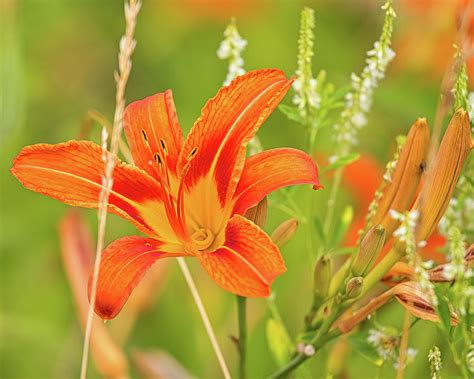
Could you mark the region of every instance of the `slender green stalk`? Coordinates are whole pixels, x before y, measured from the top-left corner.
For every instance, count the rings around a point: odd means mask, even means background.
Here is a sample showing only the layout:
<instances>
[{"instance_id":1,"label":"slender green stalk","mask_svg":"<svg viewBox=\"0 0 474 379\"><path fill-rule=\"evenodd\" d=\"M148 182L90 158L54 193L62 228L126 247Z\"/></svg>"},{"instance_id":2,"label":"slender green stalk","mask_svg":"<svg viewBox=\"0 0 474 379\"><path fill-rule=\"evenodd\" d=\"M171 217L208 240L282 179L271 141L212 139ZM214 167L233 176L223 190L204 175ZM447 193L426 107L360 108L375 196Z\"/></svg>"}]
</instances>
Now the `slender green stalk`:
<instances>
[{"instance_id":1,"label":"slender green stalk","mask_svg":"<svg viewBox=\"0 0 474 379\"><path fill-rule=\"evenodd\" d=\"M405 245L402 243L397 243L390 251L374 268L365 278L364 281L362 291L357 300L364 296L367 292L377 284L390 269L393 265L401 259L405 253Z\"/></svg>"},{"instance_id":2,"label":"slender green stalk","mask_svg":"<svg viewBox=\"0 0 474 379\"><path fill-rule=\"evenodd\" d=\"M327 209L323 226L323 234L325 237L330 235L330 232L332 228L335 208L337 197L341 183L342 179L343 167L336 170L331 187L331 190L329 198L327 202ZM320 257L324 252L324 246L320 245L318 252L317 257Z\"/></svg>"},{"instance_id":3,"label":"slender green stalk","mask_svg":"<svg viewBox=\"0 0 474 379\"><path fill-rule=\"evenodd\" d=\"M284 378L291 372L299 366L304 362L315 354L327 343L333 339L341 335L341 331L337 329L329 332L329 330L334 321L339 317L342 311L340 304L339 304L334 307L332 314L326 319L317 333L310 343L314 348L314 354L312 355L307 355L303 353L299 353L290 361L284 366L267 378L270 379L275 379Z\"/></svg>"},{"instance_id":4,"label":"slender green stalk","mask_svg":"<svg viewBox=\"0 0 474 379\"><path fill-rule=\"evenodd\" d=\"M246 379L246 345L247 335L246 312L246 297L236 296L237 300L238 323L239 327L238 348L240 357L239 366L239 379Z\"/></svg>"},{"instance_id":5,"label":"slender green stalk","mask_svg":"<svg viewBox=\"0 0 474 379\"><path fill-rule=\"evenodd\" d=\"M361 298L371 289L375 286L390 269L394 264L402 258L405 252L405 247L403 243L397 243L392 249L365 278L361 294L353 300L349 300L345 301L341 304L336 304L333 308L330 316L323 319L322 325L310 343L314 348L317 353L324 345L332 339L340 335L341 331L337 329L330 331L332 325L344 311L348 309L353 303ZM284 378L286 376L310 357L299 352L292 360L269 377L271 379Z\"/></svg>"}]
</instances>

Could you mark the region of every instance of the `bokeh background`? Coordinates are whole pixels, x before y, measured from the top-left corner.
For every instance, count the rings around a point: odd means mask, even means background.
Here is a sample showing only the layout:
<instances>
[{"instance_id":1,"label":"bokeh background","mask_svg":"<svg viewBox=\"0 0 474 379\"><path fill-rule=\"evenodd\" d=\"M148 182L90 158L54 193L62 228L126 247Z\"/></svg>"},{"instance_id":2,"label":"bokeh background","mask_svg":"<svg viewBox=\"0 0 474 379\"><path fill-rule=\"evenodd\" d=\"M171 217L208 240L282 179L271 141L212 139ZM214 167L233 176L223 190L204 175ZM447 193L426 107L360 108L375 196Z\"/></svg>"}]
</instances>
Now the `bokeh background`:
<instances>
[{"instance_id":1,"label":"bokeh background","mask_svg":"<svg viewBox=\"0 0 474 379\"><path fill-rule=\"evenodd\" d=\"M9 173L12 159L24 145L41 142L54 143L78 138L86 111L96 108L111 119L114 108L114 72L119 39L124 29L122 1L102 0L2 0L0 12L1 85L0 118L0 181L1 185L0 242L1 255L0 376L6 378L65 378L78 377L82 344L82 334L69 284L61 258L57 225L69 207L26 190ZM314 7L316 14L315 70L326 69L330 80L338 87L348 84L351 72L361 72L366 54L379 35L383 18L380 1L370 0L221 0L144 0L136 32L137 45L127 92L129 102L172 87L180 122L185 131L189 130L207 99L213 96L225 78L228 66L215 55L223 33L231 17L235 15L240 33L249 42L243 56L246 70L277 66L290 75L295 72L300 11L305 6ZM393 150L395 136L406 132L416 117L434 118L443 73L454 52L452 46L459 17L458 0L395 0L396 18L393 46L397 56L376 94L368 126L360 134L360 151L371 170L354 166L346 181L341 205L352 203L359 217L365 212L363 196L370 194ZM204 378L220 378L220 372L192 299L175 262L165 264L156 290L149 291L150 306L139 317L124 348L127 354L139 350L162 349L172 355L193 375ZM309 227L302 224L294 238L282 251L289 271L275 282L276 301L292 337L296 336L309 305L312 276L312 263L305 242ZM229 336L236 333L235 297L219 290L192 260L190 265L231 368L236 369L237 352ZM265 324L269 314L265 300L249 300L249 370L252 378L264 377L276 368L265 339ZM433 344L440 345L444 361L443 377L456 377L449 352L432 324L420 320L411 334L410 345L418 350L417 360L407 367L406 376L410 378L428 377L429 373L427 354ZM277 109L258 134L265 148L281 146L305 147L305 134L301 128L287 119ZM395 372L391 364L379 370L356 351L344 356L347 378L393 377ZM132 226L114 216L109 216L107 241L135 232ZM403 311L394 301L378 317L381 323L400 327ZM307 364L315 378L322 376L330 350L325 350ZM289 215L270 207L267 231L271 231ZM327 156L331 133L327 131L318 142L318 154ZM81 211L95 234L96 212ZM325 210L326 190L318 194L317 213ZM309 188L299 188L295 199L306 199ZM87 137L98 141L99 127L94 126ZM120 324L120 316L106 326L114 332L114 323ZM99 376L91 361L90 377ZM139 376L132 364L132 376ZM284 102L291 103L291 95Z\"/></svg>"}]
</instances>

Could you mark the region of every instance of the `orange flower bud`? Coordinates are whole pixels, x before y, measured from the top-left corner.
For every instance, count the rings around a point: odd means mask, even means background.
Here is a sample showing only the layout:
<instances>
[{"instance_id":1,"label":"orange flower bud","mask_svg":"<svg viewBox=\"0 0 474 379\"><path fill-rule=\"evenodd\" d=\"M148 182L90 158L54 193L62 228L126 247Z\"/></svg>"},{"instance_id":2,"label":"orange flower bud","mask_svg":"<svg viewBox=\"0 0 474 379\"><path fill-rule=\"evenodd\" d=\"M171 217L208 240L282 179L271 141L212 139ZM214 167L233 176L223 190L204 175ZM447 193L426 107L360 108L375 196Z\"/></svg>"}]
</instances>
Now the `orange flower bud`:
<instances>
[{"instance_id":1,"label":"orange flower bud","mask_svg":"<svg viewBox=\"0 0 474 379\"><path fill-rule=\"evenodd\" d=\"M417 240L422 241L426 240L438 224L448 205L464 164L472 147L469 117L467 113L460 108L454 115L451 120L446 131L434 160L428 169L426 181L412 209L420 211L420 223L417 229Z\"/></svg>"},{"instance_id":2,"label":"orange flower bud","mask_svg":"<svg viewBox=\"0 0 474 379\"><path fill-rule=\"evenodd\" d=\"M296 231L298 226L298 219L292 218L287 220L282 223L276 228L272 234L271 238L276 245L281 248L283 246L292 238Z\"/></svg>"},{"instance_id":3,"label":"orange flower bud","mask_svg":"<svg viewBox=\"0 0 474 379\"><path fill-rule=\"evenodd\" d=\"M399 302L413 315L422 319L434 322L439 322L439 318L434 307L431 303L426 293L421 290L418 283L413 281L409 281L400 283L376 297L364 306L351 315L349 318L341 320L337 325L342 332L346 333L350 331L374 312L389 301L391 298L396 297ZM457 314L451 313L451 324L457 325Z\"/></svg>"},{"instance_id":4,"label":"orange flower bud","mask_svg":"<svg viewBox=\"0 0 474 379\"><path fill-rule=\"evenodd\" d=\"M385 229L380 225L375 225L368 231L366 235L361 242L358 254L356 258L352 267L352 274L357 277L358 276L365 276L369 272L373 265L379 253L382 249L384 245L385 241Z\"/></svg>"},{"instance_id":5,"label":"orange flower bud","mask_svg":"<svg viewBox=\"0 0 474 379\"><path fill-rule=\"evenodd\" d=\"M372 220L372 224L380 224L384 226L387 236L391 236L393 232L397 227L399 222L395 220L390 216L389 211L394 210L398 212L402 212L408 209L413 202L426 162L429 144L429 129L425 118L420 118L414 123L409 132L405 143L402 149L394 172L392 181L383 189L382 196L375 215Z\"/></svg>"},{"instance_id":6,"label":"orange flower bud","mask_svg":"<svg viewBox=\"0 0 474 379\"><path fill-rule=\"evenodd\" d=\"M439 322L439 318L433 305L425 292L421 290L418 283L413 281L409 281L398 284L390 290L400 303L413 315L424 320L435 322ZM451 323L456 326L457 323L457 316L453 312L451 315Z\"/></svg>"},{"instance_id":7,"label":"orange flower bud","mask_svg":"<svg viewBox=\"0 0 474 379\"><path fill-rule=\"evenodd\" d=\"M267 201L267 197L264 197L257 205L247 210L244 216L245 217L263 229L265 227L267 220L267 207L268 209Z\"/></svg>"}]
</instances>

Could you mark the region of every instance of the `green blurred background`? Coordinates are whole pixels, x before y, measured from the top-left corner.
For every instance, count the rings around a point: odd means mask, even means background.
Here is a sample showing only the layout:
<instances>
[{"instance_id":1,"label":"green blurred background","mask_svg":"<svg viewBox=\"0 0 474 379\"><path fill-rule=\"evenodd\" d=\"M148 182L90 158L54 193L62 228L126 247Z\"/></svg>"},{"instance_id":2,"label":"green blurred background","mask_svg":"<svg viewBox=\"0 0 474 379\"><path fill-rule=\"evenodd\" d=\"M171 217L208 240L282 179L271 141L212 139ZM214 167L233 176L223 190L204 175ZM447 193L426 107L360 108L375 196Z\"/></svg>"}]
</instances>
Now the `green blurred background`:
<instances>
[{"instance_id":1,"label":"green blurred background","mask_svg":"<svg viewBox=\"0 0 474 379\"><path fill-rule=\"evenodd\" d=\"M1 211L0 237L1 241L0 376L6 378L65 378L78 376L82 344L82 335L69 285L62 264L56 224L69 208L60 203L26 190L9 174L12 159L23 146L40 142L55 143L77 138L84 115L89 109L98 109L111 119L114 108L114 83L112 74L117 64L118 41L124 30L122 1L62 0L2 0L0 9L1 55L0 153ZM228 66L215 56L222 34L231 17L235 15L240 33L249 42L244 54L246 70L276 66L290 75L295 71L300 10L306 5L314 7L316 15L315 71L327 69L329 80L337 86L347 85L351 72L361 72L366 54L379 35L383 18L380 1L370 0L323 1L205 0L154 1L144 0L136 32L137 45L127 92L129 102L171 87L182 127L188 131L208 98L213 96L225 78ZM394 49L397 55L375 97L368 127L361 132L359 151L376 159L383 166L393 151L395 135L406 132L416 117L424 116L433 122L442 75L451 56L457 13L457 1L394 1L398 16L395 25ZM124 350L160 348L167 351L194 375L204 378L220 378L220 372L192 299L175 262L170 262L158 297L151 309L141 315ZM309 303L312 275L311 255L305 250L308 227L303 224L283 252L289 271L275 282L276 302L292 336L298 332ZM236 369L237 352L228 335L236 334L235 297L219 290L192 260L190 265L231 368ZM249 370L252 379L263 377L277 368L266 343L265 322L269 315L265 300L249 300L250 339L249 344ZM456 377L448 351L431 323L419 321L410 337L410 345L418 349L417 360L406 369L406 377L416 378L429 376L427 352L434 343L441 347L444 362L443 377ZM288 146L305 148L305 133L276 110L258 134L265 148ZM374 378L378 369L356 351L346 357L346 378ZM109 216L107 242L124 235L135 233L133 227L114 216ZM383 323L400 327L403 313L398 303L392 303L378 316ZM329 350L325 350L307 364L314 378L323 377ZM270 207L267 231L271 231L289 216ZM328 131L318 140L318 154L326 156L331 135ZM317 212L324 212L327 189L318 195ZM379 372L380 377L394 377L395 371L390 363ZM84 211L92 230L96 230L95 211ZM340 204L357 203L357 198L347 190ZM306 199L309 188L299 188L295 199ZM89 137L98 140L99 127ZM98 375L91 362L91 377ZM291 95L284 102L291 103Z\"/></svg>"}]
</instances>

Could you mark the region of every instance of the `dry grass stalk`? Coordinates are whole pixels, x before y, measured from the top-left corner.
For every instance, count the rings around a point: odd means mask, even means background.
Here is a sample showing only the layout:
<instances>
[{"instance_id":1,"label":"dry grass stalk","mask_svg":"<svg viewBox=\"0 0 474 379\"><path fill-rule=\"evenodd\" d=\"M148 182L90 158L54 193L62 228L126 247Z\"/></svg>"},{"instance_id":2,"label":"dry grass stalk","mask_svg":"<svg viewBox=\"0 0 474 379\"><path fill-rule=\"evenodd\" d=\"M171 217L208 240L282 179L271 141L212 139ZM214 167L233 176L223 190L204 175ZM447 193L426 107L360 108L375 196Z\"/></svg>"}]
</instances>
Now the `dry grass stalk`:
<instances>
[{"instance_id":1,"label":"dry grass stalk","mask_svg":"<svg viewBox=\"0 0 474 379\"><path fill-rule=\"evenodd\" d=\"M408 310L405 310L403 327L401 339L399 349L399 365L397 370L397 374L396 379L403 379L404 375L404 369L405 369L408 350L408 344L410 328L411 320L412 316Z\"/></svg>"},{"instance_id":2,"label":"dry grass stalk","mask_svg":"<svg viewBox=\"0 0 474 379\"><path fill-rule=\"evenodd\" d=\"M61 246L63 263L75 300L81 327L85 330L89 303L87 297L86 291L90 269L93 263L93 255L94 249L92 237L88 228L77 210L72 210L62 220L59 226L59 233L61 241ZM96 315L93 321L93 332L91 336L91 349L95 364L100 374L107 378L128 378L128 361L123 351L112 338L105 326Z\"/></svg>"},{"instance_id":3,"label":"dry grass stalk","mask_svg":"<svg viewBox=\"0 0 474 379\"><path fill-rule=\"evenodd\" d=\"M113 183L113 175L123 127L123 114L125 107L125 93L126 85L132 68L131 57L137 42L133 38L135 29L137 16L142 3L138 0L130 0L125 6L125 13L126 27L124 36L120 40L119 54L118 58L119 68L115 73L116 89L116 102L110 147L110 154L107 154L105 149L103 157L105 164L105 171L103 179L103 186L100 194L98 216L98 236L96 248L96 256L95 260L90 293L90 303L87 318L81 367L81 379L86 379L89 348L96 295L97 284L102 251L104 247L105 230L107 215L108 202ZM107 145L106 138L103 138L103 147ZM106 136L105 132L102 136Z\"/></svg>"}]
</instances>

